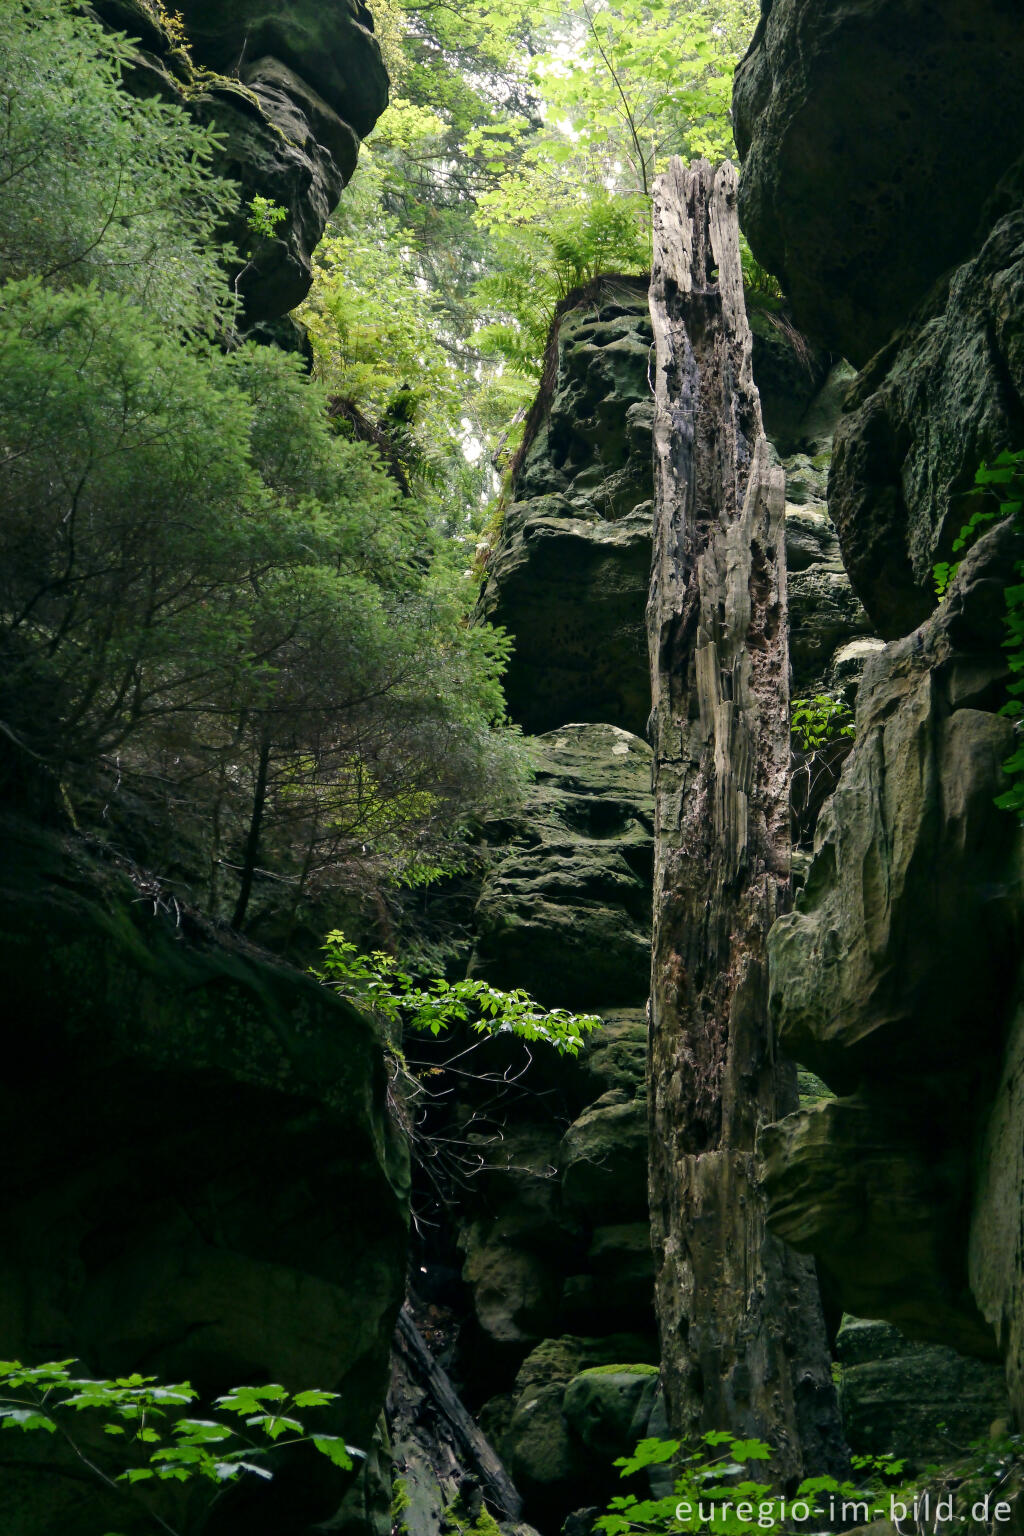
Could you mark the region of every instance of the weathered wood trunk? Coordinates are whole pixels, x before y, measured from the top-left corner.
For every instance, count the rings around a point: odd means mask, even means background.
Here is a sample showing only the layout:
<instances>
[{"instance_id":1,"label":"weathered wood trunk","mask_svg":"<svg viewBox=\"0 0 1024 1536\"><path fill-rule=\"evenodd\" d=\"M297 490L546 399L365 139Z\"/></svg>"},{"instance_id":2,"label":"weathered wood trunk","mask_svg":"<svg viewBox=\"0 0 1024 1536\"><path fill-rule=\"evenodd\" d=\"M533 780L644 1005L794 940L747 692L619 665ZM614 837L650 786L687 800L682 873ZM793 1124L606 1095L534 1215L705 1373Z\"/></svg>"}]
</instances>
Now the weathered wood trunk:
<instances>
[{"instance_id":1,"label":"weathered wood trunk","mask_svg":"<svg viewBox=\"0 0 1024 1536\"><path fill-rule=\"evenodd\" d=\"M722 1428L769 1439L779 1452L771 1470L781 1478L842 1466L843 1452L816 1282L811 1264L767 1233L753 1154L758 1126L796 1107L795 1074L775 1058L767 1014L766 934L787 901L790 865L788 674L783 472L772 467L753 376L739 253L735 169L674 161L655 191L651 306L657 357L654 441L656 490L654 557L647 619L652 672L656 832L650 1062L651 1204L667 1410L675 1434Z\"/></svg>"},{"instance_id":2,"label":"weathered wood trunk","mask_svg":"<svg viewBox=\"0 0 1024 1536\"><path fill-rule=\"evenodd\" d=\"M466 1523L474 1523L484 1500L499 1519L517 1529L523 1503L505 1467L459 1398L443 1368L431 1357L407 1303L398 1317L392 1359L392 1382L387 1405L387 1422L392 1441L392 1471L408 1504L399 1519L414 1536L443 1536L449 1507L458 1499Z\"/></svg>"}]
</instances>

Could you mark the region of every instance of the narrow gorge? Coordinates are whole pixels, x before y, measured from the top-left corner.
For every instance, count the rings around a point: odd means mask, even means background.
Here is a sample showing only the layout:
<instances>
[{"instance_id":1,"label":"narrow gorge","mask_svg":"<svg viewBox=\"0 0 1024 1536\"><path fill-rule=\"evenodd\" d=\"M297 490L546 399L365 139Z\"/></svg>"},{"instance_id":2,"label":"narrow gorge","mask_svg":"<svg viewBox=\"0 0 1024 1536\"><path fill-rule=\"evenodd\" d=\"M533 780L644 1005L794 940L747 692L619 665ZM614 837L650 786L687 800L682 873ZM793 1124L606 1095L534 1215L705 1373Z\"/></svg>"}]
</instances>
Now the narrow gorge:
<instances>
[{"instance_id":1,"label":"narrow gorge","mask_svg":"<svg viewBox=\"0 0 1024 1536\"><path fill-rule=\"evenodd\" d=\"M211 535L163 588L159 527L185 544L251 471L241 449L215 473L188 461L138 537L145 602L80 642L77 694L59 667L95 578L129 590L130 516L80 580L71 568L103 508L87 477L141 421L168 444L206 409L198 372L166 419L136 381L69 469L55 448L31 490L19 476L29 451L0 408L12 569L35 560L31 494L61 527L60 565L27 600L0 582L5 680L0 687L0 931L7 1000L0 1311L0 1536L621 1536L758 1529L758 1516L672 1514L695 1490L784 1500L766 1528L795 1533L1024 1533L1024 835L1012 804L1019 724L1006 706L1021 675L1024 434L1024 29L1014 0L766 0L731 90L738 163L667 155L650 190L651 271L598 262L563 282L530 393L495 454L494 497L458 522L419 428L415 340L388 414L333 385L319 350L326 314L355 353L361 320L317 274L363 248L334 210L401 203L371 130L387 109L396 12L357 0L95 1L57 11L125 41L114 72L132 101L174 111L159 132L212 131L210 170L242 188L232 212L204 190L230 321L170 344L232 370L222 388L262 476L239 523L260 536L229 601L212 574L244 535ZM197 1406L163 1471L120 1476L113 1439L163 1435L173 1396L133 1409L144 1383L189 1383ZM0 251L12 336L63 335L75 318L18 319L55 278L20 265L0 182ZM119 658L165 607L175 619L113 685L110 713L144 721L144 753L100 721L89 649ZM265 1460L191 1474L243 1382L238 1414L269 1437ZM492 663L523 764L488 803L481 786L506 770L471 742L477 716L493 727ZM201 648L218 625L227 637L198 747L181 724L177 690L213 670ZM436 1011L468 979L477 999L529 993L527 1028ZM444 583L420 589L441 538L415 519L416 486L432 487L459 548ZM91 319L84 347L40 386L40 419L104 345ZM348 495L371 526L357 559L322 509ZM310 476L295 467L307 374L321 391ZM135 476L111 493L142 519L158 489ZM30 1371L76 1360L78 1402ZM44 664L28 672L31 624L49 624ZM12 396L35 388L10 340ZM467 415L461 450L472 465L487 455ZM350 830L338 808L339 783L358 785ZM81 280L91 304L113 279L99 267ZM154 338L144 370L173 378ZM435 833L450 796L457 842ZM105 1428L82 1380L107 1391ZM439 329L456 354L455 305ZM194 281L179 253L171 288Z\"/></svg>"}]
</instances>

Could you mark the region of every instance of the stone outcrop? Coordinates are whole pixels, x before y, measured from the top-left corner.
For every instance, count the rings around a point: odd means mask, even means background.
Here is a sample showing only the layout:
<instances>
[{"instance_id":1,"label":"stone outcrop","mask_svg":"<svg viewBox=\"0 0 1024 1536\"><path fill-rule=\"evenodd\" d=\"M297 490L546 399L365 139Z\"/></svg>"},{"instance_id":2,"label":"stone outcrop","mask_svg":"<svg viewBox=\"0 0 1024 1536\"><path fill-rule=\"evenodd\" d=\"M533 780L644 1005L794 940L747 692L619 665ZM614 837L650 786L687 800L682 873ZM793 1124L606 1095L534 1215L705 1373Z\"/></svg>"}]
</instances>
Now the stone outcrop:
<instances>
[{"instance_id":1,"label":"stone outcrop","mask_svg":"<svg viewBox=\"0 0 1024 1536\"><path fill-rule=\"evenodd\" d=\"M652 342L646 279L608 277L575 295L558 319L549 349L545 382L533 410L500 535L489 560L479 608L480 616L507 628L515 642L505 688L511 715L530 733L547 732L568 721L604 721L643 736L650 709L649 665L642 616L646 604L651 558L653 481L651 468ZM833 430L851 372L844 364L829 370L825 356L809 346L783 315L754 309L752 359L770 436L784 456L792 501L823 512ZM798 693L818 683L837 645L871 628L845 577L834 543L826 556L798 560L793 594L795 687Z\"/></svg>"},{"instance_id":2,"label":"stone outcrop","mask_svg":"<svg viewBox=\"0 0 1024 1536\"><path fill-rule=\"evenodd\" d=\"M530 423L498 545L491 558L480 602L480 617L505 626L514 637L514 650L505 685L509 711L529 733L543 733L571 721L610 723L642 735L649 710L649 685L643 615L650 561L651 515L650 425L652 408L647 374L651 340L645 279L605 278L583 291L557 324L548 357L548 378Z\"/></svg>"},{"instance_id":3,"label":"stone outcrop","mask_svg":"<svg viewBox=\"0 0 1024 1536\"><path fill-rule=\"evenodd\" d=\"M858 667L851 668L849 646L871 636L872 625L854 592L846 572L830 510L827 488L835 433L853 370L841 363L833 367L819 392L811 399L792 432L789 453L781 461L786 477L786 548L792 697L801 698L824 692L854 694Z\"/></svg>"},{"instance_id":4,"label":"stone outcrop","mask_svg":"<svg viewBox=\"0 0 1024 1536\"><path fill-rule=\"evenodd\" d=\"M94 0L93 9L105 23L139 42L127 85L141 94L158 94L179 104L223 137L215 169L239 184L243 209L224 234L241 255L239 285L248 324L277 321L304 298L311 284L311 258L329 216L355 168L360 138L368 133L387 104L387 79L369 12L360 0L294 0L285 7L256 0L187 0L166 9L147 0ZM255 241L247 229L245 209L256 193L287 210L273 238ZM180 38L169 26L168 15L176 11L183 17L185 36Z\"/></svg>"},{"instance_id":5,"label":"stone outcrop","mask_svg":"<svg viewBox=\"0 0 1024 1536\"><path fill-rule=\"evenodd\" d=\"M934 606L933 565L952 558L952 542L981 499L972 484L979 464L1024 441L1024 209L1018 207L997 221L978 253L946 277L928 302L857 378L837 428L829 493L830 510L838 528L846 568L880 635L895 639L922 621Z\"/></svg>"},{"instance_id":6,"label":"stone outcrop","mask_svg":"<svg viewBox=\"0 0 1024 1536\"><path fill-rule=\"evenodd\" d=\"M653 809L650 791L650 750L646 743L613 724L572 724L534 739L532 744L536 775L518 820L508 831L507 850L484 881L474 921L476 941L469 971L503 987L523 987L548 1007L586 1008L631 1006L645 998L649 965Z\"/></svg>"},{"instance_id":7,"label":"stone outcrop","mask_svg":"<svg viewBox=\"0 0 1024 1536\"><path fill-rule=\"evenodd\" d=\"M632 1334L610 1334L598 1339L569 1335L547 1339L525 1359L503 1408L499 1442L517 1481L543 1522L561 1521L573 1507L601 1507L616 1490L618 1479L613 1464L614 1458L628 1453L646 1436L656 1404L657 1368L651 1353L653 1340Z\"/></svg>"},{"instance_id":8,"label":"stone outcrop","mask_svg":"<svg viewBox=\"0 0 1024 1536\"><path fill-rule=\"evenodd\" d=\"M973 479L981 460L1024 445L1022 350L1021 78L1024 44L1016 8L1000 0L941 0L924 14L892 0L854 0L838 9L798 0L770 0L736 83L737 138L745 152L741 212L754 252L782 279L798 325L862 366L836 428L827 496L845 567L884 649L865 636L832 665L863 672L856 742L814 833L814 856L796 912L779 922L770 942L773 1003L783 1045L842 1095L807 1107L763 1133L766 1187L776 1229L816 1256L833 1307L891 1320L913 1338L1003 1360L1016 1414L1023 1408L1020 1237L1024 1182L1019 1066L1021 833L993 804L1014 733L997 711L1007 696L1003 590L1018 554L1010 526L990 534L964 564L959 583L937 610L931 573L979 502ZM972 136L980 125L1003 145L999 157L979 156Z\"/></svg>"},{"instance_id":9,"label":"stone outcrop","mask_svg":"<svg viewBox=\"0 0 1024 1536\"><path fill-rule=\"evenodd\" d=\"M7 819L0 842L0 929L8 1038L2 1094L6 1132L0 1318L5 1355L32 1362L78 1355L86 1372L108 1377L138 1370L163 1380L190 1379L206 1400L242 1382L282 1381L293 1390L316 1386L341 1393L328 1422L353 1443L369 1448L387 1384L390 1338L404 1289L408 1169L406 1147L387 1110L385 1059L372 1022L303 975L201 924L143 874L97 859L78 839L40 832ZM0 1445L0 1498L5 1536L148 1534L151 1526L129 1502L84 1498L89 1482L46 1435L28 1451L7 1434ZM239 1485L206 1528L218 1536L264 1533L287 1511L289 1531L303 1532L338 1509L347 1478L294 1453L282 1457L269 1491Z\"/></svg>"},{"instance_id":10,"label":"stone outcrop","mask_svg":"<svg viewBox=\"0 0 1024 1536\"><path fill-rule=\"evenodd\" d=\"M860 366L883 345L944 270L970 255L983 209L1003 167L1020 152L1024 119L1024 36L1014 0L940 0L925 9L899 0L850 0L839 8L812 0L766 0L752 46L737 72L734 105L736 138L745 167L740 196L740 220L757 258L780 279L799 327Z\"/></svg>"},{"instance_id":11,"label":"stone outcrop","mask_svg":"<svg viewBox=\"0 0 1024 1536\"><path fill-rule=\"evenodd\" d=\"M1019 1315L1019 1152L1011 1151L1019 1107L1009 1063L998 1087L1019 981L1022 841L1018 828L993 804L1013 737L1011 723L996 713L1005 696L1007 661L1002 645L1003 582L1022 540L1006 523L988 534L966 560L946 600L923 628L868 660L857 704L857 738L836 790L819 818L813 863L796 912L778 921L770 938L772 1005L782 1047L845 1096L791 1117L763 1133L767 1184L774 1224L790 1241L815 1254L837 1301L849 1311L893 1320L911 1336L994 1356L997 1331L1013 1351ZM990 1154L978 1158L986 1134Z\"/></svg>"}]
</instances>

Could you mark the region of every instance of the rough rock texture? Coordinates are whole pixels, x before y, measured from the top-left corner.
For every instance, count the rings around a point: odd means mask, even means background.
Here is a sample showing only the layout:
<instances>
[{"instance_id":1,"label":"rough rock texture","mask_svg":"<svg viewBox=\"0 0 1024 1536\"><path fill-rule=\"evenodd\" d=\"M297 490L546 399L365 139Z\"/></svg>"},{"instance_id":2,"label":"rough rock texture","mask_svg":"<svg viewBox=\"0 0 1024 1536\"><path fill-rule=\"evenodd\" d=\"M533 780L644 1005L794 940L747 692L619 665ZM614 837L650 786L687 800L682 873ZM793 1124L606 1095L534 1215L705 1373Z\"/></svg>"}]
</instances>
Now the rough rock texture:
<instances>
[{"instance_id":1,"label":"rough rock texture","mask_svg":"<svg viewBox=\"0 0 1024 1536\"><path fill-rule=\"evenodd\" d=\"M784 1044L844 1094L764 1133L768 1189L776 1228L815 1254L836 1305L898 1322L914 1337L1005 1357L1011 1399L1019 1416L1024 1399L1021 1328L1024 1183L1019 1006L1020 830L992 805L1012 733L995 712L1005 697L1001 589L1012 567L1011 529L994 534L967 563L960 585L936 613L930 573L976 505L971 481L981 459L1024 444L1021 168L1024 41L1018 7L1004 0L940 0L928 6L873 0L824 7L809 0L769 0L736 86L737 141L747 150L740 201L754 251L782 279L800 327L865 366L836 431L828 498L846 567L877 632L896 642L866 661L856 745L817 829L815 856L798 912L780 923L771 939L772 989ZM834 659L835 674L863 666L864 640ZM977 130L1004 146L997 157L976 154Z\"/></svg>"},{"instance_id":2,"label":"rough rock texture","mask_svg":"<svg viewBox=\"0 0 1024 1536\"><path fill-rule=\"evenodd\" d=\"M972 483L980 462L1024 442L1024 209L1019 207L997 222L977 255L954 271L927 303L857 379L836 432L828 499L852 582L883 637L896 638L922 621L934 606L932 568L936 561L952 559L951 543L979 500Z\"/></svg>"},{"instance_id":3,"label":"rough rock texture","mask_svg":"<svg viewBox=\"0 0 1024 1536\"><path fill-rule=\"evenodd\" d=\"M995 1352L995 1335L978 1306L1019 1361L1020 1273L1019 1088L1003 1053L1014 1010L1020 954L1021 833L993 803L1014 733L996 711L1006 695L1002 584L1022 541L1009 524L992 530L968 557L947 599L922 629L869 658L858 695L856 744L817 826L814 861L796 912L777 922L770 939L772 1005L782 1047L848 1097L805 1111L765 1133L767 1187L776 1228L817 1257L839 1303L851 1312L890 1319L912 1336L978 1353ZM976 1161L992 1102L989 1156ZM975 1236L970 1287L966 1253L973 1209ZM1021 1408L1019 1366L1009 1376L1016 1410Z\"/></svg>"},{"instance_id":4,"label":"rough rock texture","mask_svg":"<svg viewBox=\"0 0 1024 1536\"><path fill-rule=\"evenodd\" d=\"M656 1398L657 1368L650 1353L652 1340L627 1334L612 1334L599 1339L568 1335L547 1339L525 1359L505 1406L498 1440L509 1466L541 1521L548 1527L576 1506L603 1503L617 1490L618 1476L612 1465L615 1457L628 1453L647 1433Z\"/></svg>"},{"instance_id":5,"label":"rough rock texture","mask_svg":"<svg viewBox=\"0 0 1024 1536\"><path fill-rule=\"evenodd\" d=\"M650 573L653 483L651 470L652 354L646 279L604 278L572 299L557 321L548 356L546 377L527 426L525 449L481 596L480 616L506 627L516 643L505 686L510 713L529 732L546 732L569 721L605 721L643 736L650 709L650 677L643 617ZM783 453L830 449L838 392L823 355L808 347L792 328L759 311L753 345L753 371L765 400L766 417Z\"/></svg>"},{"instance_id":6,"label":"rough rock texture","mask_svg":"<svg viewBox=\"0 0 1024 1536\"><path fill-rule=\"evenodd\" d=\"M7 821L0 842L0 932L8 1039L2 1091L6 1144L0 1279L0 1327L4 1355L32 1361L78 1355L87 1370L103 1377L139 1370L166 1380L190 1379L206 1395L257 1379L340 1391L335 1423L352 1442L368 1448L386 1388L390 1337L404 1288L407 1164L404 1144L387 1116L383 1054L372 1023L304 976L196 925L151 884L92 859L81 844ZM142 1530L129 1506L86 1500L80 1469L65 1463L49 1442L29 1454L52 1459L43 1478L24 1462L25 1450L6 1435L0 1448L0 1498L5 1536L101 1536L112 1528L131 1536ZM250 1509L251 1488L231 1493L207 1529L219 1536L276 1533L284 1509L296 1534L337 1509L346 1482L340 1474L299 1454L285 1460L269 1492Z\"/></svg>"},{"instance_id":7,"label":"rough rock texture","mask_svg":"<svg viewBox=\"0 0 1024 1536\"><path fill-rule=\"evenodd\" d=\"M652 1331L652 1272L646 1208L644 1065L646 1027L641 1010L610 1011L604 1028L589 1041L579 1063L547 1063L549 1085L545 1090L535 1068L524 1081L535 1094L517 1105L510 1099L502 1117L492 1109L483 1130L471 1134L483 1165L465 1198L459 1239L476 1318L474 1353L494 1392L495 1373L512 1375L528 1350L574 1325L595 1333L620 1327L624 1315L635 1329Z\"/></svg>"},{"instance_id":8,"label":"rough rock texture","mask_svg":"<svg viewBox=\"0 0 1024 1536\"><path fill-rule=\"evenodd\" d=\"M187 48L179 48L151 0L94 0L93 8L103 21L139 41L140 47L127 83L135 91L174 99L224 137L216 169L240 185L243 210L224 234L243 256L255 243L245 224L245 207L257 192L288 211L274 238L257 241L255 256L238 281L249 325L277 320L304 299L311 282L311 257L329 216L355 168L360 137L368 133L387 104L387 79L369 12L360 0L293 0L283 7L254 0L184 0L167 11L180 11L187 31Z\"/></svg>"},{"instance_id":9,"label":"rough rock texture","mask_svg":"<svg viewBox=\"0 0 1024 1536\"><path fill-rule=\"evenodd\" d=\"M548 380L536 409L535 428L515 477L514 492L481 597L480 616L508 628L516 643L505 686L511 715L530 733L546 732L569 721L604 721L642 734L649 709L649 683L642 617L650 563L651 497L650 440L651 404L647 373L651 338L644 279L604 279L564 313L553 337Z\"/></svg>"},{"instance_id":10,"label":"rough rock texture","mask_svg":"<svg viewBox=\"0 0 1024 1536\"><path fill-rule=\"evenodd\" d=\"M740 220L757 258L781 280L799 326L818 341L861 365L882 345L944 270L970 254L982 210L1003 166L1024 148L1024 34L1015 0L849 0L839 7L812 0L765 0L757 33L737 73L734 100L736 139L745 166L740 195ZM1000 145L995 155L978 147Z\"/></svg>"},{"instance_id":11,"label":"rough rock texture","mask_svg":"<svg viewBox=\"0 0 1024 1536\"><path fill-rule=\"evenodd\" d=\"M855 677L835 675L836 654L853 641L871 635L871 625L845 570L826 494L835 431L852 372L846 364L837 364L830 372L819 392L811 399L792 432L789 454L781 460L786 476L786 548L792 697L799 698L827 691L855 693Z\"/></svg>"},{"instance_id":12,"label":"rough rock texture","mask_svg":"<svg viewBox=\"0 0 1024 1536\"><path fill-rule=\"evenodd\" d=\"M836 1338L836 1351L841 1367L839 1394L845 1432L853 1453L907 1458L915 1467L946 1460L977 1439L987 1436L991 1426L1009 1419L1003 1372L997 1365L966 1358L945 1347L912 1345L890 1324L846 1316Z\"/></svg>"},{"instance_id":13,"label":"rough rock texture","mask_svg":"<svg viewBox=\"0 0 1024 1536\"><path fill-rule=\"evenodd\" d=\"M648 979L653 808L650 791L650 750L644 742L612 724L572 724L538 738L534 744L536 777L520 817L511 831L509 851L485 879L475 917L476 942L470 971L504 987L524 987L546 1005L576 1009L633 1006L645 1000Z\"/></svg>"},{"instance_id":14,"label":"rough rock texture","mask_svg":"<svg viewBox=\"0 0 1024 1536\"><path fill-rule=\"evenodd\" d=\"M786 454L793 452L800 438L804 416L829 375L829 355L807 343L783 311L759 306L748 292L748 317L752 334L752 365L762 403L765 431L779 453Z\"/></svg>"},{"instance_id":15,"label":"rough rock texture","mask_svg":"<svg viewBox=\"0 0 1024 1536\"><path fill-rule=\"evenodd\" d=\"M610 1459L598 1445L599 1434L574 1429L562 1408L566 1385L588 1366L656 1360L652 1263L646 1205L646 1108L643 1095L646 1028L642 1009L613 1011L577 1062L546 1063L547 1083L532 1067L502 1115L492 1106L485 1129L472 1137L484 1165L463 1197L460 1242L475 1321L465 1327L459 1368L473 1399L482 1402L480 1421L506 1462L524 1498L526 1517L548 1530L579 1505L610 1492ZM566 1337L569 1329L585 1332L586 1338Z\"/></svg>"}]
</instances>

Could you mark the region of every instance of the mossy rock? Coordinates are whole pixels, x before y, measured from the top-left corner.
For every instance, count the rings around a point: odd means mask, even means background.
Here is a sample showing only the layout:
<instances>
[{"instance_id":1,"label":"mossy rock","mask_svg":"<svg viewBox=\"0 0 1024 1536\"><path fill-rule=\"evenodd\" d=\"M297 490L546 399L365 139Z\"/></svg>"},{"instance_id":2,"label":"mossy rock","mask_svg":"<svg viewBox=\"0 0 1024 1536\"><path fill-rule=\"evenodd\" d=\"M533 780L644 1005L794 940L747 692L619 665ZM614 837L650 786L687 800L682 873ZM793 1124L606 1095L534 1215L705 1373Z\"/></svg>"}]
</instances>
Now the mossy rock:
<instances>
[{"instance_id":1,"label":"mossy rock","mask_svg":"<svg viewBox=\"0 0 1024 1536\"><path fill-rule=\"evenodd\" d=\"M611 1461L632 1451L637 1442L644 1437L657 1386L658 1370L646 1364L601 1366L584 1371L569 1384L563 1400L563 1411L570 1428L595 1456Z\"/></svg>"}]
</instances>

